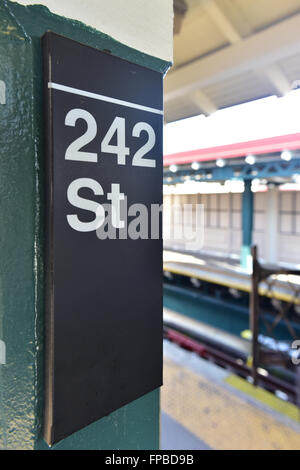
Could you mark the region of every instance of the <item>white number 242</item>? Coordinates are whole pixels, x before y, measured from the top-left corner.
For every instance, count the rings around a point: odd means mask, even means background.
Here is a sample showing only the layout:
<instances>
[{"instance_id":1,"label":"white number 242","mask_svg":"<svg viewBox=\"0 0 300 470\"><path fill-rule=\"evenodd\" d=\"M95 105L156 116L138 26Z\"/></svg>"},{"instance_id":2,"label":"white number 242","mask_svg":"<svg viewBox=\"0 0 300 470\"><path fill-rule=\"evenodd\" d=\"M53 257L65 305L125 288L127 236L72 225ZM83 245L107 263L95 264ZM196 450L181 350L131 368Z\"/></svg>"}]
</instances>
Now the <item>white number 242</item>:
<instances>
[{"instance_id":1,"label":"white number 242","mask_svg":"<svg viewBox=\"0 0 300 470\"><path fill-rule=\"evenodd\" d=\"M97 131L97 123L92 114L85 110L81 109L73 109L67 113L65 120L65 125L75 127L76 123L78 119L83 119L87 125L87 129L85 133L70 144L66 151L65 158L68 160L90 162L98 162L98 157L97 153L82 151L82 147L88 144L96 137ZM101 143L101 152L115 154L119 165L126 165L126 156L130 155L130 150L126 145L125 118L119 117L115 118L103 139ZM156 160L144 157L154 148L156 141L156 136L152 126L145 122L139 122L133 127L132 136L139 138L142 132L148 133L148 140L141 148L137 150L132 159L132 165L152 168L156 168ZM115 133L117 140L116 146L110 143Z\"/></svg>"}]
</instances>

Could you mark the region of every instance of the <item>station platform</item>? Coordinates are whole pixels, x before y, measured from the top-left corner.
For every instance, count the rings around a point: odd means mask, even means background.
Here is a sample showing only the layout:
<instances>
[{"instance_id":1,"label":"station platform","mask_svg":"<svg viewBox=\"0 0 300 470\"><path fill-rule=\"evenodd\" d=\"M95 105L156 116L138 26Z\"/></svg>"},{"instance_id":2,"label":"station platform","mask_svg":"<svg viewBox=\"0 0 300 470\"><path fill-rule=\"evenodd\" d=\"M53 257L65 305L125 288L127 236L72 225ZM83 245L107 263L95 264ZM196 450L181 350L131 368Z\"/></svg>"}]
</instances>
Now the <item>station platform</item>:
<instances>
[{"instance_id":1,"label":"station platform","mask_svg":"<svg viewBox=\"0 0 300 470\"><path fill-rule=\"evenodd\" d=\"M169 248L164 250L163 257L163 267L165 275L180 275L223 286L237 290L249 293L251 288L251 276L249 272L240 266L239 262L235 259L184 251ZM266 281L260 282L259 291L260 295L274 298L282 301L300 304L300 276L283 274L270 277L268 284ZM275 269L281 266L271 266Z\"/></svg>"},{"instance_id":2,"label":"station platform","mask_svg":"<svg viewBox=\"0 0 300 470\"><path fill-rule=\"evenodd\" d=\"M161 392L161 449L166 450L206 450L210 449L219 450L300 450L300 416L298 407L278 398L273 394L257 388L227 371L165 340L164 345L164 385Z\"/></svg>"}]
</instances>

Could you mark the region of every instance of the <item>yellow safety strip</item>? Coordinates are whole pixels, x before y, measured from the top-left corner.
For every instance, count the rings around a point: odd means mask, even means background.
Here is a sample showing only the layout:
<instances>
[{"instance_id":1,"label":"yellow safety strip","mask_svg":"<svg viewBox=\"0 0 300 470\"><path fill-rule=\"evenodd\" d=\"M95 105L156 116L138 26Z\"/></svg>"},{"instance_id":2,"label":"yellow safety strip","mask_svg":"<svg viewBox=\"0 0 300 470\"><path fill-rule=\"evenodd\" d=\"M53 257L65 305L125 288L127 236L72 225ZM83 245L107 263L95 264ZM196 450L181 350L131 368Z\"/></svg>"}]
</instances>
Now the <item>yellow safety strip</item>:
<instances>
[{"instance_id":1,"label":"yellow safety strip","mask_svg":"<svg viewBox=\"0 0 300 470\"><path fill-rule=\"evenodd\" d=\"M245 284L241 284L223 279L215 278L212 276L207 276L183 269L179 269L171 267L164 265L163 270L174 274L181 275L197 279L231 288L250 293L250 286ZM287 302L292 302L298 305L300 304L300 298L295 298L291 295L286 294L274 291L270 292L267 288L259 287L259 293L261 296L265 296L269 298L273 298Z\"/></svg>"},{"instance_id":2,"label":"yellow safety strip","mask_svg":"<svg viewBox=\"0 0 300 470\"><path fill-rule=\"evenodd\" d=\"M186 428L213 449L244 450L254 450L259 449L300 450L300 434L287 425L282 423L271 414L256 407L245 398L244 399L218 384L174 362L167 359L164 366L164 384L161 395L162 410Z\"/></svg>"},{"instance_id":3,"label":"yellow safety strip","mask_svg":"<svg viewBox=\"0 0 300 470\"><path fill-rule=\"evenodd\" d=\"M273 394L259 387L256 387L247 381L239 377L233 375L226 378L225 381L226 383L240 391L254 398L262 403L279 412L300 423L300 412L299 408L295 405L291 403L285 401L277 397Z\"/></svg>"}]
</instances>

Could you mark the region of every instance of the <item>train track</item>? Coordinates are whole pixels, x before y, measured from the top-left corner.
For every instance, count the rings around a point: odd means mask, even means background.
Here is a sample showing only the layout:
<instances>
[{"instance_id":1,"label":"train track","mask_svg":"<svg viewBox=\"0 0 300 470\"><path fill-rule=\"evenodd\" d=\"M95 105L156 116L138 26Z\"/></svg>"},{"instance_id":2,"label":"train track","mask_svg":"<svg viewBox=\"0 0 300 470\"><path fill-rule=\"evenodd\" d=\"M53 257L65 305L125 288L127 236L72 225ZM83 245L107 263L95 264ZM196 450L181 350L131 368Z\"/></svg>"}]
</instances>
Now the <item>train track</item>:
<instances>
[{"instance_id":1,"label":"train track","mask_svg":"<svg viewBox=\"0 0 300 470\"><path fill-rule=\"evenodd\" d=\"M216 343L210 344L207 342L200 341L181 331L175 327L171 327L164 323L164 338L178 345L186 350L194 352L202 358L207 360L238 375L244 379L251 380L252 369L241 359L233 355L226 352L218 347ZM300 407L299 392L296 386L286 381L272 375L258 372L257 379L257 385L275 394L279 391L284 393L289 401Z\"/></svg>"}]
</instances>

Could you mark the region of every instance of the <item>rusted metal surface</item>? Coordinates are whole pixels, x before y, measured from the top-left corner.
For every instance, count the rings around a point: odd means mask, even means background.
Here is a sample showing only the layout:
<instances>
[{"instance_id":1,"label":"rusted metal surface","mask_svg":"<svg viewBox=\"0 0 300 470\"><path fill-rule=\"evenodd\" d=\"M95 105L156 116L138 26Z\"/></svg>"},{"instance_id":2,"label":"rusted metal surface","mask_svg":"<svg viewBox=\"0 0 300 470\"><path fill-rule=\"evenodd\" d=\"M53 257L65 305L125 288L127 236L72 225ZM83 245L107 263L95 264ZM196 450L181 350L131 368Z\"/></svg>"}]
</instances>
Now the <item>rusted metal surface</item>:
<instances>
[{"instance_id":1,"label":"rusted metal surface","mask_svg":"<svg viewBox=\"0 0 300 470\"><path fill-rule=\"evenodd\" d=\"M244 363L219 350L215 347L205 344L205 345L198 341L173 329L164 327L164 337L170 341L174 342L179 346L189 351L193 351L201 357L235 373L244 378L247 379L252 376L252 368L248 366ZM278 391L285 393L289 401L296 404L298 403L298 399L297 388L293 385L278 378L270 375L265 375L256 370L256 384L274 393Z\"/></svg>"},{"instance_id":2,"label":"rusted metal surface","mask_svg":"<svg viewBox=\"0 0 300 470\"><path fill-rule=\"evenodd\" d=\"M283 322L286 326L291 336L291 342L297 338L296 334L287 315L289 310L294 302L289 302L284 304L280 304L278 312L275 316L273 322L269 323L265 321L259 302L259 289L261 281L266 283L269 287L268 297L272 297L272 289L277 275L293 275L300 276L300 270L291 270L275 267L263 266L258 260L257 246L253 246L251 251L253 263L252 276L251 276L250 309L250 329L252 334L251 339L252 345L251 349L252 355L252 372L253 382L256 386L258 382L258 368L267 365L276 365L289 366L291 359L287 355L280 351L271 351L261 346L259 339L259 330L260 320L262 320L269 336L274 338L274 331L279 323Z\"/></svg>"}]
</instances>

